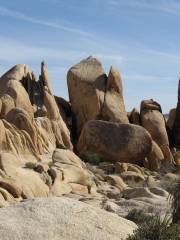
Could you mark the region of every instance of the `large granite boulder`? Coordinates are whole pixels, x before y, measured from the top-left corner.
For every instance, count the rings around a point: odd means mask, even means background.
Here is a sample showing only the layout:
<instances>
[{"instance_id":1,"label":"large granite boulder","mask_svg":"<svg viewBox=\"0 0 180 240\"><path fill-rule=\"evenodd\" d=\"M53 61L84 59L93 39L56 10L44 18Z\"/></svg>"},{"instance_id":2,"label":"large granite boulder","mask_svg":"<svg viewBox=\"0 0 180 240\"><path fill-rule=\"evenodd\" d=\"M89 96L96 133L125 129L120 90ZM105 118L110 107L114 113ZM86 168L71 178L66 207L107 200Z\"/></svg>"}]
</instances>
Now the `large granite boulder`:
<instances>
[{"instance_id":1,"label":"large granite boulder","mask_svg":"<svg viewBox=\"0 0 180 240\"><path fill-rule=\"evenodd\" d=\"M88 158L92 154L96 154L105 159L112 161L128 162L131 163L142 162L145 157L151 152L152 146L152 140L150 134L143 128L139 126L130 124L121 124L98 120L91 120L86 123L81 133L78 143L77 148L80 156Z\"/></svg>"},{"instance_id":2,"label":"large granite boulder","mask_svg":"<svg viewBox=\"0 0 180 240\"><path fill-rule=\"evenodd\" d=\"M128 123L128 120L124 105L122 89L122 83L119 72L113 67L111 69L108 77L107 77L99 60L93 57L89 57L71 68L68 73L67 78L70 102L71 102L73 115L73 120L77 129L78 137L85 123L90 120L100 119L110 121L122 123Z\"/></svg>"},{"instance_id":3,"label":"large granite boulder","mask_svg":"<svg viewBox=\"0 0 180 240\"><path fill-rule=\"evenodd\" d=\"M60 198L42 198L34 200L29 200L23 203L3 209L0 209L0 235L2 240L16 240L20 239L33 240L37 239L40 240L48 240L53 239L70 240L74 239L79 240L90 240L94 239L103 240L112 240L126 239L129 234L132 234L137 227L135 223L103 210L96 207L93 207L85 203L76 200L70 199L64 197Z\"/></svg>"}]
</instances>

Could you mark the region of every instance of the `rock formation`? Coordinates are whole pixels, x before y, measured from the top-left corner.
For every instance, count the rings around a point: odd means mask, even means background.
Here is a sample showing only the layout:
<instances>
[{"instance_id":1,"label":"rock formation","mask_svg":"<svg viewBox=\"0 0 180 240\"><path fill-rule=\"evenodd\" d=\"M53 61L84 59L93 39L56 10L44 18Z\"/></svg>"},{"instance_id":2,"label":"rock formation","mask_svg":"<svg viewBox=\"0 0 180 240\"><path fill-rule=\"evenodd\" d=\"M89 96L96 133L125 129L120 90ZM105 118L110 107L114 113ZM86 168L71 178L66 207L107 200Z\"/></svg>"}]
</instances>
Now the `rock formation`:
<instances>
[{"instance_id":1,"label":"rock formation","mask_svg":"<svg viewBox=\"0 0 180 240\"><path fill-rule=\"evenodd\" d=\"M19 135L18 139L22 138L25 140L21 140L22 144L18 144L15 140L10 145L10 151L14 148L13 153L18 152L21 146L26 151L30 151L37 154L42 154L48 151L51 152L57 147L62 146L72 149L72 145L70 139L70 133L63 120L60 113L54 97L51 92L52 92L46 66L42 62L40 80L37 82L34 74L26 65L17 65L3 75L0 79L0 90L1 112L0 114L2 121L1 125L4 125L5 131L8 132L5 136L12 134L15 139L17 134L13 134L13 129L16 127L19 131L15 130ZM2 141L7 141L1 137Z\"/></svg>"},{"instance_id":2,"label":"rock formation","mask_svg":"<svg viewBox=\"0 0 180 240\"><path fill-rule=\"evenodd\" d=\"M17 226L18 236L23 239L25 235L31 239L29 232L29 221L32 225L30 232L37 233L39 239L44 239L44 233L36 231L37 227L46 226L47 235L49 239L60 236L59 225L63 226L64 230L62 239L72 239L79 235L81 239L92 239L92 237L100 239L118 239L125 236L137 227L135 225L117 217L117 215L125 217L129 211L135 208L140 209L146 209L147 213L156 213L155 206L162 216L166 209L168 193L162 188L179 178L178 167L180 163L180 155L173 146L179 149L179 114L180 110L179 99L176 111L171 111L167 126L171 133L170 138L171 142L170 147L166 127L166 123L159 104L152 100L142 101L140 112L135 108L128 114L125 109L121 76L116 67L111 67L108 76L104 71L101 62L94 57L89 57L73 67L68 72L67 79L70 103L59 96L54 96L46 65L42 62L40 77L36 79L35 74L24 64L16 65L0 78L0 207L3 207L37 197L66 196L61 199L54 198L27 201L6 210L2 210L0 214L7 214L7 221L0 218L0 235L6 240L5 230L8 231L7 239L11 239ZM11 228L9 219L16 217L15 228ZM88 205L114 212L115 216L99 209L94 209ZM87 224L93 235L86 235ZM81 227L75 223L82 216ZM77 227L67 231L68 224ZM128 231L122 229L122 226L127 227ZM118 228L110 224L118 224ZM58 215L59 208L62 214ZM46 216L45 207L48 212ZM55 214L58 219L56 223ZM25 219L23 214L27 214ZM58 234L53 236L54 232Z\"/></svg>"},{"instance_id":3,"label":"rock formation","mask_svg":"<svg viewBox=\"0 0 180 240\"><path fill-rule=\"evenodd\" d=\"M169 141L166 129L166 123L164 117L162 113L161 106L156 102L151 99L152 100L146 100L141 102L141 110L140 114L141 120L141 124L151 135L154 142L158 144L158 145L161 149L164 155L166 162L171 163L172 163L172 155L169 148Z\"/></svg>"},{"instance_id":4,"label":"rock formation","mask_svg":"<svg viewBox=\"0 0 180 240\"><path fill-rule=\"evenodd\" d=\"M73 118L74 124L77 129L77 135L79 136L82 129L85 123L90 120L96 120L96 119L109 121L123 123L128 123L128 119L125 110L123 95L122 83L119 72L113 67L111 67L110 72L108 78L104 71L101 63L95 58L89 57L73 67L69 70L67 78L69 94L70 101L72 106Z\"/></svg>"}]
</instances>

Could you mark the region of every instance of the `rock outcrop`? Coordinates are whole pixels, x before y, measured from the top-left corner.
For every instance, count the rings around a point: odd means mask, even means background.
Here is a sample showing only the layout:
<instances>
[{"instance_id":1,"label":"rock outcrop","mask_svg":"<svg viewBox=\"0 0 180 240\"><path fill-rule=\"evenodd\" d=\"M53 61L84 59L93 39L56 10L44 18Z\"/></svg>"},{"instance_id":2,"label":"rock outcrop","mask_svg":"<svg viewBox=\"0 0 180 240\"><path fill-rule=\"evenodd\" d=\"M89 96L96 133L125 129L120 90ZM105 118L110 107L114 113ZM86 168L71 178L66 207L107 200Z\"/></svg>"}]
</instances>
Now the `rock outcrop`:
<instances>
[{"instance_id":1,"label":"rock outcrop","mask_svg":"<svg viewBox=\"0 0 180 240\"><path fill-rule=\"evenodd\" d=\"M0 236L4 239L12 239L16 231L18 238L35 239L53 239L57 238L66 239L115 239L124 238L135 229L135 225L115 216L88 206L92 205L113 212L120 216L124 216L135 207L139 209L146 208L148 215L151 208L155 213L155 204L163 213L167 207L161 206L167 202L167 193L162 187L171 185L179 174L180 154L175 148L169 149L173 146L178 148L179 130L179 99L176 113L173 111L167 124L171 142L170 147L164 118L159 104L152 100L142 102L140 114L135 108L130 113L126 112L124 103L122 82L120 74L115 67L111 67L108 76L104 71L101 63L95 58L89 57L73 67L69 71L67 77L70 102L60 97L54 96L46 65L41 63L41 73L38 80L30 69L24 64L17 65L11 69L0 78L0 208L21 202L26 202L0 212ZM41 196L43 199L27 201ZM84 204L71 199L76 199L89 204ZM17 219L12 226L13 217ZM61 198L46 198L56 196ZM43 225L46 229L44 235Z\"/></svg>"},{"instance_id":2,"label":"rock outcrop","mask_svg":"<svg viewBox=\"0 0 180 240\"><path fill-rule=\"evenodd\" d=\"M82 129L85 123L90 120L95 120L97 119L122 123L128 123L128 120L124 105L122 83L119 72L113 67L110 70L108 78L104 71L101 63L95 58L89 57L73 67L69 70L67 78L69 94L70 101L72 106L73 118L74 124L77 129L77 135L79 136Z\"/></svg>"},{"instance_id":3,"label":"rock outcrop","mask_svg":"<svg viewBox=\"0 0 180 240\"><path fill-rule=\"evenodd\" d=\"M152 144L152 140L150 136L146 130L140 126L128 124L121 124L104 121L98 120L93 120L86 123L81 133L77 147L79 152L80 156L88 158L93 154L97 154L100 158L109 160L110 161L116 161L134 163L142 162L145 157L151 152Z\"/></svg>"},{"instance_id":4,"label":"rock outcrop","mask_svg":"<svg viewBox=\"0 0 180 240\"><path fill-rule=\"evenodd\" d=\"M1 125L4 133L1 138L2 145L1 146L1 151L7 151L18 154L26 154L26 151L34 154L35 155L40 155L44 153L51 152L57 147L62 146L72 149L72 146L70 138L70 133L60 114L58 107L52 94L52 91L46 68L44 63L42 63L41 70L40 80L37 82L34 74L25 64L17 65L11 69L0 78L0 94L1 110L0 114L1 120ZM8 145L6 140L9 139L10 143Z\"/></svg>"}]
</instances>

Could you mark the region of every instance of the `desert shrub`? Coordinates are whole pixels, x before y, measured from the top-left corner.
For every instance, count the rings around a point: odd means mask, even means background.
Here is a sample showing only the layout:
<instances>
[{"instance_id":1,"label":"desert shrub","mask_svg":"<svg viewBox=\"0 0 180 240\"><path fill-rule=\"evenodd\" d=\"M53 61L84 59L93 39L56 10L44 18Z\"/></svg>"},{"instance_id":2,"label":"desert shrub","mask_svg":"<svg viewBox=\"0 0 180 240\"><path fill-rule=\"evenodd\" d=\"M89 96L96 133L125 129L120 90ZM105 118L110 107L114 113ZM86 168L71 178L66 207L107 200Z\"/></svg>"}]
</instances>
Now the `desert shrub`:
<instances>
[{"instance_id":1,"label":"desert shrub","mask_svg":"<svg viewBox=\"0 0 180 240\"><path fill-rule=\"evenodd\" d=\"M148 215L146 214L145 214L143 210L136 209L132 209L128 214L126 217L126 219L127 219L136 223L137 224L141 224L145 222L146 221L150 220L151 218L152 217Z\"/></svg>"},{"instance_id":2,"label":"desert shrub","mask_svg":"<svg viewBox=\"0 0 180 240\"><path fill-rule=\"evenodd\" d=\"M153 216L145 219L144 218L144 222L140 224L138 228L134 231L134 234L128 237L127 240L180 240L180 225L170 224L170 222L169 218L165 217L162 221L160 217Z\"/></svg>"},{"instance_id":3,"label":"desert shrub","mask_svg":"<svg viewBox=\"0 0 180 240\"><path fill-rule=\"evenodd\" d=\"M172 209L172 219L173 223L180 223L180 181L176 182L172 187L171 194L171 199L172 205L171 203Z\"/></svg>"},{"instance_id":4,"label":"desert shrub","mask_svg":"<svg viewBox=\"0 0 180 240\"><path fill-rule=\"evenodd\" d=\"M99 163L103 161L102 157L98 154L89 152L89 153L86 154L86 157L83 158L84 161L87 162L91 163L95 165L99 165Z\"/></svg>"}]
</instances>

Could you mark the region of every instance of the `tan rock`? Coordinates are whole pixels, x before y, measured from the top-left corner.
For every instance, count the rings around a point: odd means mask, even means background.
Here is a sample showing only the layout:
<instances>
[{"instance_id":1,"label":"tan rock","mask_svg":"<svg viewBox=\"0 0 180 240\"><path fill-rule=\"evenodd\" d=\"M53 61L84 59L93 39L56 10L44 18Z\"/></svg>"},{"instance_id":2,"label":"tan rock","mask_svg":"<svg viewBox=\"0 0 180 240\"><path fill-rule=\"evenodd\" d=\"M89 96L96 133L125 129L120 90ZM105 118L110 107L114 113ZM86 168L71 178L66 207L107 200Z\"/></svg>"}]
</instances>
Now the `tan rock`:
<instances>
[{"instance_id":1,"label":"tan rock","mask_svg":"<svg viewBox=\"0 0 180 240\"><path fill-rule=\"evenodd\" d=\"M123 92L122 81L120 75L120 74L116 68L115 67L111 67L107 81L107 88L105 93L105 97L102 112L102 120L105 120L113 122L124 123L129 123L129 122L125 108L123 96Z\"/></svg>"},{"instance_id":2,"label":"tan rock","mask_svg":"<svg viewBox=\"0 0 180 240\"><path fill-rule=\"evenodd\" d=\"M124 172L131 171L141 174L143 174L143 170L137 165L136 164L124 163L117 162L115 165L115 173L122 173Z\"/></svg>"},{"instance_id":3,"label":"tan rock","mask_svg":"<svg viewBox=\"0 0 180 240\"><path fill-rule=\"evenodd\" d=\"M148 162L148 166L147 166L150 170L154 171L158 171L160 169L161 165L164 161L164 156L162 151L160 147L153 141L152 144L152 149L151 153L147 156Z\"/></svg>"},{"instance_id":4,"label":"tan rock","mask_svg":"<svg viewBox=\"0 0 180 240\"><path fill-rule=\"evenodd\" d=\"M168 145L162 145L161 148L162 152L164 156L164 159L167 164L172 164L174 161L173 156L170 149Z\"/></svg>"},{"instance_id":5,"label":"tan rock","mask_svg":"<svg viewBox=\"0 0 180 240\"><path fill-rule=\"evenodd\" d=\"M105 180L111 184L112 185L116 187L121 191L122 191L127 188L127 186L121 177L116 175L110 175L106 176Z\"/></svg>"},{"instance_id":6,"label":"tan rock","mask_svg":"<svg viewBox=\"0 0 180 240\"><path fill-rule=\"evenodd\" d=\"M165 120L161 112L161 108L159 104L156 102L152 100L145 100L147 101L142 101L141 106L141 114L140 112L141 122L142 126L151 134L152 138L160 147L165 144L169 146L169 143L165 125Z\"/></svg>"},{"instance_id":7,"label":"tan rock","mask_svg":"<svg viewBox=\"0 0 180 240\"><path fill-rule=\"evenodd\" d=\"M71 192L75 194L81 194L79 195L83 194L81 195L87 195L89 192L87 187L83 185L74 183L70 183L71 188L72 186L72 191Z\"/></svg>"},{"instance_id":8,"label":"tan rock","mask_svg":"<svg viewBox=\"0 0 180 240\"><path fill-rule=\"evenodd\" d=\"M106 81L107 77L104 71L101 63L95 58L89 57L78 64L72 67L68 72L67 80L68 86L69 96L72 107L72 111L74 115L77 126L77 131L79 135L84 125L88 120L95 119L99 116L103 105L104 99L104 94L106 86ZM88 103L91 102L91 104Z\"/></svg>"},{"instance_id":9,"label":"tan rock","mask_svg":"<svg viewBox=\"0 0 180 240\"><path fill-rule=\"evenodd\" d=\"M9 179L7 178L5 179L1 179L0 182L0 187L6 189L14 198L18 198L21 197L22 191L22 189L18 186L16 182L9 178Z\"/></svg>"},{"instance_id":10,"label":"tan rock","mask_svg":"<svg viewBox=\"0 0 180 240\"><path fill-rule=\"evenodd\" d=\"M77 130L78 137L84 125L87 121L92 120L98 119L116 122L128 123L128 120L124 105L122 90L122 83L119 72L113 66L110 70L109 76L107 77L104 71L101 63L95 58L89 57L73 67L69 70L67 78L69 94L73 115L73 121L76 123Z\"/></svg>"},{"instance_id":11,"label":"tan rock","mask_svg":"<svg viewBox=\"0 0 180 240\"><path fill-rule=\"evenodd\" d=\"M150 136L148 132L143 128L137 125L123 124L114 123L97 120L87 122L83 129L77 146L80 156L83 156L87 158L90 153L96 153L104 159L111 161L125 162L134 163L141 161L150 153L152 146L152 141Z\"/></svg>"},{"instance_id":12,"label":"tan rock","mask_svg":"<svg viewBox=\"0 0 180 240\"><path fill-rule=\"evenodd\" d=\"M140 173L132 171L127 171L120 174L121 178L125 181L123 182L134 182L132 183L143 182L145 179L145 177Z\"/></svg>"},{"instance_id":13,"label":"tan rock","mask_svg":"<svg viewBox=\"0 0 180 240\"><path fill-rule=\"evenodd\" d=\"M177 152L174 157L175 164L178 166L180 166L180 152Z\"/></svg>"},{"instance_id":14,"label":"tan rock","mask_svg":"<svg viewBox=\"0 0 180 240\"><path fill-rule=\"evenodd\" d=\"M135 107L130 114L129 117L129 119L130 123L138 125L140 125L140 113L139 112Z\"/></svg>"},{"instance_id":15,"label":"tan rock","mask_svg":"<svg viewBox=\"0 0 180 240\"><path fill-rule=\"evenodd\" d=\"M170 110L167 122L167 126L171 129L172 129L174 124L176 113L176 108L174 108Z\"/></svg>"}]
</instances>

